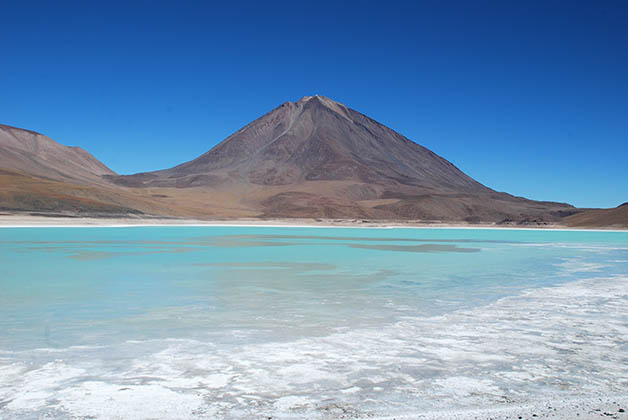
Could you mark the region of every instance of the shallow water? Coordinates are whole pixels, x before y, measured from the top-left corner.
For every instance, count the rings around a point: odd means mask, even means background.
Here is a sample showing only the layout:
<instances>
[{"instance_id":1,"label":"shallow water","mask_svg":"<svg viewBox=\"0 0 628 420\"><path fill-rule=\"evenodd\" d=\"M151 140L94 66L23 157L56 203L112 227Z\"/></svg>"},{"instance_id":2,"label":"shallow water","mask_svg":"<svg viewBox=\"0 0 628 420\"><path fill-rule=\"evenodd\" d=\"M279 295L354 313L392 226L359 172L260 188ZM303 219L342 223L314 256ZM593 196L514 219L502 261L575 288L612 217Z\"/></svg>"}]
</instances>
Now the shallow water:
<instances>
[{"instance_id":1,"label":"shallow water","mask_svg":"<svg viewBox=\"0 0 628 420\"><path fill-rule=\"evenodd\" d=\"M434 410L525 403L540 398L566 398L595 395L625 395L628 391L628 233L508 230L222 227L140 227L132 228L0 228L0 418L81 417L112 418L291 418L364 417Z\"/></svg>"}]
</instances>

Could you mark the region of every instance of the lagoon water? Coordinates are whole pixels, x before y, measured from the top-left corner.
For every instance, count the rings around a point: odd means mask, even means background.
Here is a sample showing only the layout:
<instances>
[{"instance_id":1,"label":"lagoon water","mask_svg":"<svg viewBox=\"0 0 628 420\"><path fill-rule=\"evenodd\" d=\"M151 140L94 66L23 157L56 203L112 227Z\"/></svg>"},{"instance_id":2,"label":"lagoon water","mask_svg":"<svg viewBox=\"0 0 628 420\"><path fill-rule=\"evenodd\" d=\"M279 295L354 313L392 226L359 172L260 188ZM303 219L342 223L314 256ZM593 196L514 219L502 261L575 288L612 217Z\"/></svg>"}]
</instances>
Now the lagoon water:
<instances>
[{"instance_id":1,"label":"lagoon water","mask_svg":"<svg viewBox=\"0 0 628 420\"><path fill-rule=\"evenodd\" d=\"M540 399L561 400L628 394L628 232L459 229L276 228L270 227L186 227L80 228L0 228L0 418L276 418L356 418L532 403Z\"/></svg>"}]
</instances>

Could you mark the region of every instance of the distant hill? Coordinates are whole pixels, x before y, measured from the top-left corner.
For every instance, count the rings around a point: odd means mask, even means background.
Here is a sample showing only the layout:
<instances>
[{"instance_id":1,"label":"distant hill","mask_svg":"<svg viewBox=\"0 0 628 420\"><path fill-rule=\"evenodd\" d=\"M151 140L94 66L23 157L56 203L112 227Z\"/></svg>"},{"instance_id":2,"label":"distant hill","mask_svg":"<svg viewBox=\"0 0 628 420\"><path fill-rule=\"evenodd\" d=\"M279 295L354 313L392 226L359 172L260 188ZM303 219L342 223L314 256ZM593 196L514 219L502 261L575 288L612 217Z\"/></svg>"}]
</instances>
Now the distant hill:
<instances>
[{"instance_id":1,"label":"distant hill","mask_svg":"<svg viewBox=\"0 0 628 420\"><path fill-rule=\"evenodd\" d=\"M89 153L81 148L64 146L39 133L0 124L0 212L14 211L50 214L92 215L101 216L140 214L145 210L152 210L156 207L149 197L136 191L129 192L106 181L102 176L116 174Z\"/></svg>"},{"instance_id":2,"label":"distant hill","mask_svg":"<svg viewBox=\"0 0 628 420\"><path fill-rule=\"evenodd\" d=\"M578 210L567 204L533 201L492 190L474 180L445 159L370 118L326 97L316 95L305 97L296 102L287 102L241 129L198 158L169 169L127 176L106 176L117 185L139 188L209 189L222 192L228 191L236 200L229 205L248 210L253 217L301 217L399 219L412 219L479 222L530 223L554 222ZM206 206L210 208L217 203L209 201Z\"/></svg>"},{"instance_id":3,"label":"distant hill","mask_svg":"<svg viewBox=\"0 0 628 420\"><path fill-rule=\"evenodd\" d=\"M79 147L70 147L62 145L51 139L39 133L32 131L0 124L0 168L7 170L28 174L44 178L61 181L70 181L82 183L102 182L102 175L116 175L112 171L88 152Z\"/></svg>"},{"instance_id":4,"label":"distant hill","mask_svg":"<svg viewBox=\"0 0 628 420\"><path fill-rule=\"evenodd\" d=\"M568 226L575 227L611 227L628 228L628 202L615 208L605 209L594 209L570 216L564 219L563 223Z\"/></svg>"}]
</instances>

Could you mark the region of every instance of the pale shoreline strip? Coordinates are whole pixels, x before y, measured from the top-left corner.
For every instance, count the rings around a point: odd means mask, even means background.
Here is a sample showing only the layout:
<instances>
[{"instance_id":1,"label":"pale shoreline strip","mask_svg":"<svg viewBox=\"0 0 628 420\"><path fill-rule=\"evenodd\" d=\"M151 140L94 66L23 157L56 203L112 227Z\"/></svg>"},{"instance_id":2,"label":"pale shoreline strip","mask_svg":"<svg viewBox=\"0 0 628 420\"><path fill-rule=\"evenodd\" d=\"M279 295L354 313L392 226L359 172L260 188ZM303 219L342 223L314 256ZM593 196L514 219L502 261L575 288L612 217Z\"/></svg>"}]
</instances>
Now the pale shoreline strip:
<instances>
[{"instance_id":1,"label":"pale shoreline strip","mask_svg":"<svg viewBox=\"0 0 628 420\"><path fill-rule=\"evenodd\" d=\"M446 223L394 222L377 221L361 222L346 220L329 220L321 221L297 219L293 220L286 219L274 220L213 220L207 221L192 219L129 219L113 218L109 219L91 218L34 217L14 216L0 216L0 228L59 228L74 227L78 228L101 227L121 228L138 227L240 227L299 228L322 228L326 229L341 228L394 229L449 229L545 231L594 232L628 232L628 229L616 228L584 228L566 227L559 225L540 226L536 227L530 226L523 227L488 224L473 225L469 224Z\"/></svg>"}]
</instances>

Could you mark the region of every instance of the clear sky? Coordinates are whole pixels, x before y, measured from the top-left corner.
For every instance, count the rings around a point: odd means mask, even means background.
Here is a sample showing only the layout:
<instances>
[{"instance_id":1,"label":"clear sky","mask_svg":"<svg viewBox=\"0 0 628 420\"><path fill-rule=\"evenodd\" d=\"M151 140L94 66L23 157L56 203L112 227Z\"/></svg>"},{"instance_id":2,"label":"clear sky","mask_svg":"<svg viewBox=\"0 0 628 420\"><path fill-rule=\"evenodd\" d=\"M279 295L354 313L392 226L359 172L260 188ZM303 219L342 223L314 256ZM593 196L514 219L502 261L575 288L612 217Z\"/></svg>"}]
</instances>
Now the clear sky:
<instances>
[{"instance_id":1,"label":"clear sky","mask_svg":"<svg viewBox=\"0 0 628 420\"><path fill-rule=\"evenodd\" d=\"M369 2L244 2L162 2L6 1L2 3L0 31L0 123L39 131L64 144L82 146L117 172L124 174L170 167L204 153L234 131L282 103L316 93L330 97L377 120L448 159L472 177L494 189L541 200L564 201L582 207L612 207L628 200L628 1L400 1Z\"/></svg>"}]
</instances>

